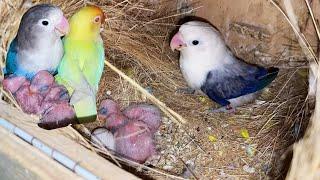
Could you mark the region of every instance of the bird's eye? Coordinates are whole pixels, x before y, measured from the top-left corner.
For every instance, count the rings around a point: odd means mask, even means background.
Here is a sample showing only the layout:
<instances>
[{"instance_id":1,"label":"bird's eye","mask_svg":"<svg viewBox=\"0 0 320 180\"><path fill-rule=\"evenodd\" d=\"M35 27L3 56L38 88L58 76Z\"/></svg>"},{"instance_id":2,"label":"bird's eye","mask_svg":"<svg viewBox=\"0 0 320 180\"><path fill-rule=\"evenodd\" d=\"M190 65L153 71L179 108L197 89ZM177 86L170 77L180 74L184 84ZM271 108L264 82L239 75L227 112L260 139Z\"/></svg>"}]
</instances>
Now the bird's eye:
<instances>
[{"instance_id":1,"label":"bird's eye","mask_svg":"<svg viewBox=\"0 0 320 180\"><path fill-rule=\"evenodd\" d=\"M42 25L46 26L50 23L46 20L43 20L42 23Z\"/></svg>"},{"instance_id":2,"label":"bird's eye","mask_svg":"<svg viewBox=\"0 0 320 180\"><path fill-rule=\"evenodd\" d=\"M99 17L101 16L96 16L94 19L95 24L96 23L99 23L101 18Z\"/></svg>"},{"instance_id":3,"label":"bird's eye","mask_svg":"<svg viewBox=\"0 0 320 180\"><path fill-rule=\"evenodd\" d=\"M193 39L192 44L196 46L197 44L198 46L199 42L198 40L194 40Z\"/></svg>"}]
</instances>

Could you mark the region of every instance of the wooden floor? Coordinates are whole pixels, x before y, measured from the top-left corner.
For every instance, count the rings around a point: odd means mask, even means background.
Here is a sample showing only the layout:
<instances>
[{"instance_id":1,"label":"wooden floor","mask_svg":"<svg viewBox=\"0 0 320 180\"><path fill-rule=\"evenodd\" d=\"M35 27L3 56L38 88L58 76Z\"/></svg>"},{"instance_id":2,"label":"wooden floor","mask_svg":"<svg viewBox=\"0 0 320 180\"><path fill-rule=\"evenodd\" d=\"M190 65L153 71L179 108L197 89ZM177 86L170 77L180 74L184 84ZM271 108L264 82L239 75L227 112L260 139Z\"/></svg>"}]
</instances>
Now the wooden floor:
<instances>
[{"instance_id":1,"label":"wooden floor","mask_svg":"<svg viewBox=\"0 0 320 180\"><path fill-rule=\"evenodd\" d=\"M64 167L45 155L41 152L24 141L14 135L10 133L4 128L0 127L0 175L0 179L8 179L12 180L29 179L81 179L69 170Z\"/></svg>"},{"instance_id":2,"label":"wooden floor","mask_svg":"<svg viewBox=\"0 0 320 180\"><path fill-rule=\"evenodd\" d=\"M63 135L69 130L65 128L48 131L38 127L35 119L21 112L0 100L0 117L6 120L25 131L32 136L45 143L52 148L62 153L70 158L82 167L86 169L101 179L113 179L111 180L124 179L129 180L138 178L99 156L95 153L87 149ZM20 175L24 179L78 179L80 178L71 171L58 163L54 160L47 156L39 150L9 132L0 126L0 161L4 160L10 163L0 163L0 179L8 179L9 176L13 180L15 175L18 180Z\"/></svg>"}]
</instances>

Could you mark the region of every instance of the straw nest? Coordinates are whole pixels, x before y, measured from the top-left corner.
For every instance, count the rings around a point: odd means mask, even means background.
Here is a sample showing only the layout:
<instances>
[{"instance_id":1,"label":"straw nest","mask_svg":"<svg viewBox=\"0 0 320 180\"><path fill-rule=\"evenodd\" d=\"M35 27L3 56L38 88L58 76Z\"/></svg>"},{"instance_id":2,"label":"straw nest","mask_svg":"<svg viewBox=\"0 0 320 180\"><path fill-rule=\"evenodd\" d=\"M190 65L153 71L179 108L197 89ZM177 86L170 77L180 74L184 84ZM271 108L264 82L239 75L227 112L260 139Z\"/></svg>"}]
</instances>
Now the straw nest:
<instances>
[{"instance_id":1,"label":"straw nest","mask_svg":"<svg viewBox=\"0 0 320 180\"><path fill-rule=\"evenodd\" d=\"M69 17L75 10L87 4L96 4L103 8L107 16L107 22L102 33L106 51L107 60L130 78L152 93L153 96L177 113L175 114L159 104L165 112L162 126L156 134L156 139L159 156L142 166L118 157L110 156L107 150L97 145L91 145L83 139L88 137L92 129L105 123L99 121L83 126L76 127L84 137L72 137L82 144L116 163L125 164L128 169L140 175L149 175L156 178L183 176L187 178L222 178L233 177L237 178L268 177L283 177L283 158L288 147L300 138L306 126L310 112L308 104L305 100L307 89L306 73L302 68L296 67L282 69L278 78L264 91L262 95L255 103L239 108L237 113L233 115L221 114L207 114L205 110L216 105L203 95L185 95L176 93L177 88L187 87L180 72L176 54L172 53L168 45L171 32L177 28L176 22L185 15L191 15L196 6L183 13L178 13L175 1L139 0L77 1L53 0L49 2L60 6ZM133 102L157 102L146 93L142 92L108 66L106 66L100 85L98 103L102 100L109 97L114 99L124 107ZM15 1L3 0L0 4L0 43L0 64L3 68L8 45L16 33L22 15L32 2L19 0ZM1 90L1 98L11 103L15 104L8 94ZM179 121L178 114L189 122L183 125L175 122ZM297 44L293 42L296 54L302 56ZM274 58L269 66L278 65L279 59ZM262 62L255 62L249 55L247 60L257 64ZM49 1L34 1L33 4L40 3ZM290 62L280 62L285 64Z\"/></svg>"}]
</instances>

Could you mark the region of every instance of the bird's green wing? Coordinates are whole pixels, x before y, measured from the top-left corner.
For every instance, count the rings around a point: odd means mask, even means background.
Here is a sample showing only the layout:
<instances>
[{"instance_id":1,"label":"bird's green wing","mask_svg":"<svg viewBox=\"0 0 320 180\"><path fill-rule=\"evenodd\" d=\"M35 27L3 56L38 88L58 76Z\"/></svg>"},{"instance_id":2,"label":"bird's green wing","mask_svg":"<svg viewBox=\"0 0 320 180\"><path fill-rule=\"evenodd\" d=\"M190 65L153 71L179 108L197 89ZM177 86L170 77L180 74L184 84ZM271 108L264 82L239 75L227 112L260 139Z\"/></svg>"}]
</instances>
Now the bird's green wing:
<instances>
[{"instance_id":1,"label":"bird's green wing","mask_svg":"<svg viewBox=\"0 0 320 180\"><path fill-rule=\"evenodd\" d=\"M102 42L100 42L94 44L94 52L83 64L82 71L87 80L95 93L98 91L98 88L101 77L103 72L105 55L104 54L104 50Z\"/></svg>"},{"instance_id":2,"label":"bird's green wing","mask_svg":"<svg viewBox=\"0 0 320 180\"><path fill-rule=\"evenodd\" d=\"M71 98L70 102L74 107L77 117L80 122L89 122L95 120L97 112L96 111L96 95L99 83L103 69L104 55L104 51L102 43L100 45L93 43L84 43L74 42L70 45L66 40L65 45L66 50L64 56L58 69L58 75L56 76L56 80L59 84L63 84L67 88Z\"/></svg>"}]
</instances>

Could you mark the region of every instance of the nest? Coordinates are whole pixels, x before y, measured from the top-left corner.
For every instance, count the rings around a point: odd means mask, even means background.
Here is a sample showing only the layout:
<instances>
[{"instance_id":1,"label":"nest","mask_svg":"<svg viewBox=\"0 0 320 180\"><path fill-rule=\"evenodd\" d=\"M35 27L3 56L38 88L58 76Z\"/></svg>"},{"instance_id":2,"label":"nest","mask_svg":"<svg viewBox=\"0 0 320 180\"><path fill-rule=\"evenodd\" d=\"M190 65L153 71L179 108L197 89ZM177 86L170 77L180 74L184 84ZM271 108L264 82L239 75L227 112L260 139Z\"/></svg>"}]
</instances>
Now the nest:
<instances>
[{"instance_id":1,"label":"nest","mask_svg":"<svg viewBox=\"0 0 320 180\"><path fill-rule=\"evenodd\" d=\"M148 162L145 167L122 158L112 156L102 147L90 144L78 138L73 139L114 162L127 165L129 170L136 174L156 178L183 176L197 179L235 177L242 178L265 177L283 177L284 165L289 165L284 159L287 148L301 137L306 127L310 114L309 105L305 101L307 94L307 83L305 73L300 67L282 69L278 78L267 88L257 102L239 108L237 113L233 115L225 114L207 114L206 110L215 105L204 95L186 95L177 93L176 89L186 87L186 85L179 70L178 55L170 51L169 44L170 36L177 27L178 20L186 15L191 15L197 7L195 6L184 13L179 13L176 3L169 0L162 1L152 0L133 0L127 1L117 0L99 1L53 0L49 2L57 5L70 17L77 9L87 4L96 4L104 10L107 16L107 21L102 36L104 41L107 60L121 71L148 91L161 102L188 121L189 122L183 125L176 123L178 117L168 113L164 114L163 123L156 135L156 140L159 156L156 160ZM98 104L102 100L110 97L118 102L124 107L134 102L151 102L149 96L144 93L106 65L100 85L98 97ZM22 0L10 1L0 1L0 43L0 66L4 67L5 58L8 46L17 31L21 16L32 2ZM105 123L98 121L93 123L75 127L89 143L90 130ZM15 105L14 100L5 92L1 90L1 98ZM278 65L279 59L273 58L269 66ZM254 61L249 55L245 59L256 64L262 63ZM34 1L33 4L47 2L45 1ZM289 62L280 62L289 66Z\"/></svg>"}]
</instances>

